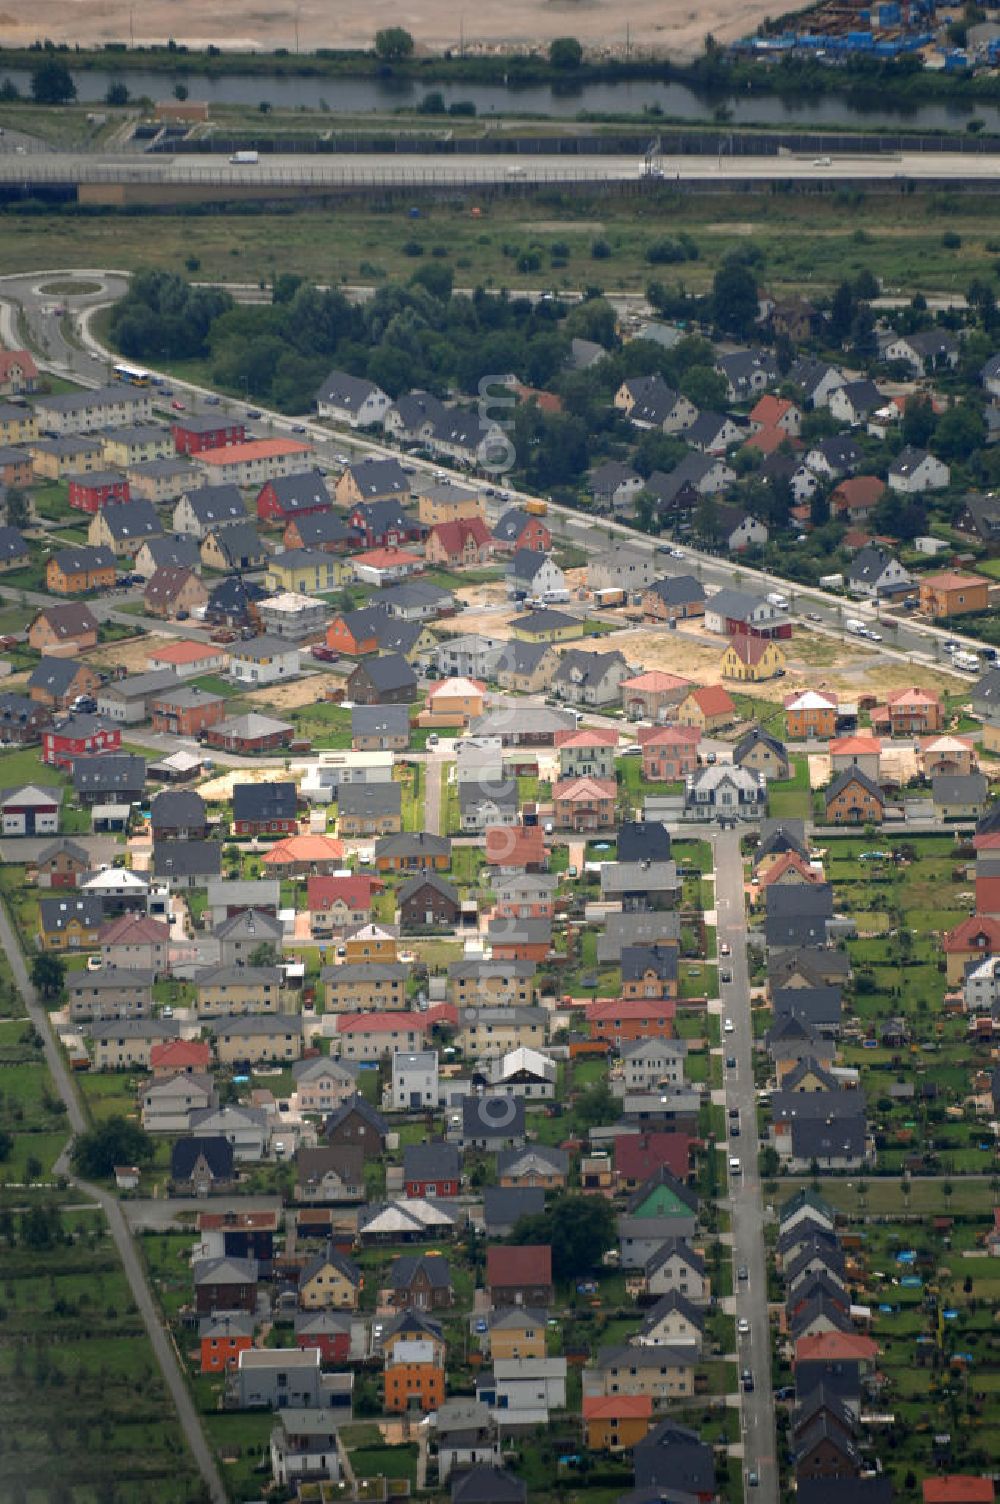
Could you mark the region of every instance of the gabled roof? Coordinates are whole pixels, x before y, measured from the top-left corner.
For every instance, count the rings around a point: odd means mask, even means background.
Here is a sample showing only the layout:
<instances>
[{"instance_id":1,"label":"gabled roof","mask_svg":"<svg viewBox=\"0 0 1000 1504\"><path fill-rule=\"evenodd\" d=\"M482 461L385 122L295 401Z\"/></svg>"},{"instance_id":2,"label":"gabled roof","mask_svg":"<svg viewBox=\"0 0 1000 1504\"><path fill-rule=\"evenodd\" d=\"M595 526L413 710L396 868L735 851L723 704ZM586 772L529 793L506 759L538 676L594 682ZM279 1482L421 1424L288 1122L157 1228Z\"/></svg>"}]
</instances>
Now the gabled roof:
<instances>
[{"instance_id":1,"label":"gabled roof","mask_svg":"<svg viewBox=\"0 0 1000 1504\"><path fill-rule=\"evenodd\" d=\"M180 1138L174 1144L171 1156L171 1175L174 1180L188 1180L199 1159L203 1158L213 1178L217 1180L229 1180L234 1178L234 1152L232 1144L220 1136Z\"/></svg>"},{"instance_id":2,"label":"gabled roof","mask_svg":"<svg viewBox=\"0 0 1000 1504\"><path fill-rule=\"evenodd\" d=\"M149 538L163 534L163 525L152 502L147 499L140 498L103 507L102 514L105 524L114 538L124 540L140 537Z\"/></svg>"},{"instance_id":3,"label":"gabled roof","mask_svg":"<svg viewBox=\"0 0 1000 1504\"><path fill-rule=\"evenodd\" d=\"M552 1251L550 1245L517 1246L506 1245L502 1246L490 1246L487 1250L486 1281L488 1286L501 1288L522 1285L548 1286L552 1284Z\"/></svg>"},{"instance_id":4,"label":"gabled roof","mask_svg":"<svg viewBox=\"0 0 1000 1504\"><path fill-rule=\"evenodd\" d=\"M354 671L364 673L376 692L385 693L413 688L417 684L416 674L407 659L400 653L389 653L375 658L368 659Z\"/></svg>"},{"instance_id":5,"label":"gabled roof","mask_svg":"<svg viewBox=\"0 0 1000 1504\"><path fill-rule=\"evenodd\" d=\"M705 716L711 717L719 715L734 715L736 711L735 703L729 693L720 684L694 688L687 698L694 702Z\"/></svg>"},{"instance_id":6,"label":"gabled roof","mask_svg":"<svg viewBox=\"0 0 1000 1504\"><path fill-rule=\"evenodd\" d=\"M68 602L43 606L37 613L33 621L44 620L60 641L69 641L82 635L96 633L98 626L97 620L89 606L82 602Z\"/></svg>"},{"instance_id":7,"label":"gabled roof","mask_svg":"<svg viewBox=\"0 0 1000 1504\"><path fill-rule=\"evenodd\" d=\"M871 797L877 801L880 806L884 806L885 798L877 783L872 779L858 766L850 766L836 775L825 791L824 796L828 805L846 789L854 784L858 785Z\"/></svg>"},{"instance_id":8,"label":"gabled roof","mask_svg":"<svg viewBox=\"0 0 1000 1504\"><path fill-rule=\"evenodd\" d=\"M248 515L240 490L235 484L226 483L217 485L207 485L185 492L182 499L186 500L195 518L203 527L228 520L244 522L248 519ZM232 450L226 449L225 453L231 456Z\"/></svg>"}]
</instances>

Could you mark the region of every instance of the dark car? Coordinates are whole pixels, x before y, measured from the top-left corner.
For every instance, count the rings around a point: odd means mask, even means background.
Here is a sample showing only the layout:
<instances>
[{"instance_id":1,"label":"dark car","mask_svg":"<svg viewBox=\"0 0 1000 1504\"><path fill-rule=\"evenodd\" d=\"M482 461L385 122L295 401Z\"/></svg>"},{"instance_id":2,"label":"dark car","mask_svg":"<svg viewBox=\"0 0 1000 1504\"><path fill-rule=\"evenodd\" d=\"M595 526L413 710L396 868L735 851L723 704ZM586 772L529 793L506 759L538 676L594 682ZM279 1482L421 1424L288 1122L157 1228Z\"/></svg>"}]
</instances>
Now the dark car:
<instances>
[{"instance_id":1,"label":"dark car","mask_svg":"<svg viewBox=\"0 0 1000 1504\"><path fill-rule=\"evenodd\" d=\"M747 1266L741 1265L737 1271L737 1279L742 1282L747 1281L749 1277Z\"/></svg>"},{"instance_id":2,"label":"dark car","mask_svg":"<svg viewBox=\"0 0 1000 1504\"><path fill-rule=\"evenodd\" d=\"M741 1376L741 1381L742 1389L746 1392L753 1392L754 1388L754 1381L751 1369L743 1369Z\"/></svg>"},{"instance_id":3,"label":"dark car","mask_svg":"<svg viewBox=\"0 0 1000 1504\"><path fill-rule=\"evenodd\" d=\"M724 984L731 984L733 979L731 970L725 969L719 972L720 982Z\"/></svg>"},{"instance_id":4,"label":"dark car","mask_svg":"<svg viewBox=\"0 0 1000 1504\"><path fill-rule=\"evenodd\" d=\"M735 1056L727 1056L725 1063L727 1069L733 1070L737 1068L737 1061Z\"/></svg>"}]
</instances>

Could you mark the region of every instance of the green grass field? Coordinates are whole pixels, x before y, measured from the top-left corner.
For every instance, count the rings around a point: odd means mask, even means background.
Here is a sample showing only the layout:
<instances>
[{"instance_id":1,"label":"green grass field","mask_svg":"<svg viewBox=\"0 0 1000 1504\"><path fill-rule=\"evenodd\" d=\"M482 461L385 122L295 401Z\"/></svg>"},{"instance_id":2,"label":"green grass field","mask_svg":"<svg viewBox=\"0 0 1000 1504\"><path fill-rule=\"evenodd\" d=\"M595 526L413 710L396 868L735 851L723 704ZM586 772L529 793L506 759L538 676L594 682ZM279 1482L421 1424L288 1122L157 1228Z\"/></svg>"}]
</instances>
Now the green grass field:
<instances>
[{"instance_id":1,"label":"green grass field","mask_svg":"<svg viewBox=\"0 0 1000 1504\"><path fill-rule=\"evenodd\" d=\"M113 240L116 266L156 265L209 280L252 281L269 280L277 268L322 281L369 282L408 276L421 261L440 254L454 269L456 285L529 286L577 287L597 283L612 291L644 286L660 270L645 259L648 246L666 233L689 232L699 249L699 259L684 263L683 280L689 289L704 290L733 239L753 239L765 253L768 286L773 291L819 291L868 268L890 288L963 293L972 277L990 272L995 257L986 247L1000 229L1000 202L968 195L952 201L939 194L857 194L851 191L696 195L664 190L639 200L558 191L490 202L471 192L442 205L427 205L415 226L404 203L380 210L344 206L335 212L256 214L227 205L225 215L121 215L97 216L4 214L0 219L0 252L8 272L104 263ZM529 247L539 250L542 270L518 272L517 260ZM612 255L596 261L590 252L595 238L608 242ZM569 249L564 266L550 267L552 243ZM950 250L941 243L945 229L958 235L962 244ZM424 249L421 257L404 252L415 240ZM336 263L329 256L329 245L337 244Z\"/></svg>"}]
</instances>

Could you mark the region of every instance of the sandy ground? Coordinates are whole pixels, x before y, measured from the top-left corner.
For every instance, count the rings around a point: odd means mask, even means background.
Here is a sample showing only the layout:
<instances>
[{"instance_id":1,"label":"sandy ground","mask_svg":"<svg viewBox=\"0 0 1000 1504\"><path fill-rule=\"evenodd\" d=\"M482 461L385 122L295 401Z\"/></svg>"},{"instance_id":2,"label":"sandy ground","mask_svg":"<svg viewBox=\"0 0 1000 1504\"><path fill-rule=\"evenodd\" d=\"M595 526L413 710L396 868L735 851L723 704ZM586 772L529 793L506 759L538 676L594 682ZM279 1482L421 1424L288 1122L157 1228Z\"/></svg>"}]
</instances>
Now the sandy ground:
<instances>
[{"instance_id":1,"label":"sandy ground","mask_svg":"<svg viewBox=\"0 0 1000 1504\"><path fill-rule=\"evenodd\" d=\"M263 689L251 691L242 696L247 704L264 712L285 711L316 703L323 699L323 692L327 682L325 676L315 673L286 683L270 685Z\"/></svg>"},{"instance_id":2,"label":"sandy ground","mask_svg":"<svg viewBox=\"0 0 1000 1504\"><path fill-rule=\"evenodd\" d=\"M198 792L207 803L224 803L231 802L233 789L236 784L259 784L288 781L289 776L283 769L274 767L246 768L241 767L230 772L222 773L206 782L197 784Z\"/></svg>"},{"instance_id":3,"label":"sandy ground","mask_svg":"<svg viewBox=\"0 0 1000 1504\"><path fill-rule=\"evenodd\" d=\"M271 7L240 0L217 0L209 9L186 0L149 0L141 7L125 6L112 0L38 0L30 6L22 2L4 6L0 16L0 43L7 47L23 46L44 38L85 47L109 42L166 43L170 38L195 50L214 45L225 51L271 50L281 46L306 52L319 48L370 48L377 29L401 25L413 35L420 51L435 52L464 45L467 52L528 51L564 35L576 36L589 51L599 55L652 54L688 59L702 51L707 31L721 41L733 40L754 30L774 9L758 0L720 0L708 10L685 0L635 0L623 9L595 0L514 0L485 10L452 5L445 0L380 0L355 12L345 6L334 12L320 0L280 0ZM192 80L192 98L198 98L197 79ZM170 96L169 80L165 79L164 97Z\"/></svg>"},{"instance_id":4,"label":"sandy ground","mask_svg":"<svg viewBox=\"0 0 1000 1504\"><path fill-rule=\"evenodd\" d=\"M123 664L131 675L149 671L149 657L163 644L177 639L164 634L163 636L147 635L133 639L125 639L101 645L83 655L88 664L106 669L118 664Z\"/></svg>"}]
</instances>

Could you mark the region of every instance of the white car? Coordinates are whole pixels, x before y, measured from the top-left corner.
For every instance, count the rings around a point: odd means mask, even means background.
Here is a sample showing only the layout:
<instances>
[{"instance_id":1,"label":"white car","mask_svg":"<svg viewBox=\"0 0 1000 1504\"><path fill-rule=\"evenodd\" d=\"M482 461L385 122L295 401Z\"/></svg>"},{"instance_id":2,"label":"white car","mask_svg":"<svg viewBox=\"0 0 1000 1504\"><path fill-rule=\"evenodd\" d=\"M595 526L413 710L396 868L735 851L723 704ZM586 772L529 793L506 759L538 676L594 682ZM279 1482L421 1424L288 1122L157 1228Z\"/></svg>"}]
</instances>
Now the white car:
<instances>
[{"instance_id":1,"label":"white car","mask_svg":"<svg viewBox=\"0 0 1000 1504\"><path fill-rule=\"evenodd\" d=\"M731 955L731 948L728 942L723 942L720 947L720 952L721 956L727 957Z\"/></svg>"},{"instance_id":2,"label":"white car","mask_svg":"<svg viewBox=\"0 0 1000 1504\"><path fill-rule=\"evenodd\" d=\"M750 1323L748 1319L744 1318L740 1318L738 1322L738 1332L741 1336L750 1334Z\"/></svg>"},{"instance_id":3,"label":"white car","mask_svg":"<svg viewBox=\"0 0 1000 1504\"><path fill-rule=\"evenodd\" d=\"M730 1034L734 1032L734 1025L732 1019L727 1017L724 1022L724 1033Z\"/></svg>"}]
</instances>

